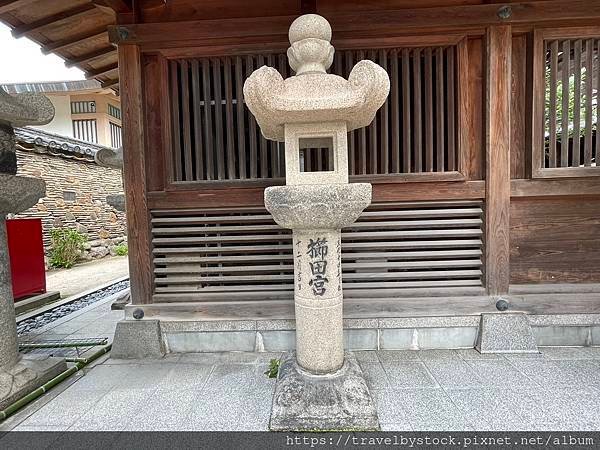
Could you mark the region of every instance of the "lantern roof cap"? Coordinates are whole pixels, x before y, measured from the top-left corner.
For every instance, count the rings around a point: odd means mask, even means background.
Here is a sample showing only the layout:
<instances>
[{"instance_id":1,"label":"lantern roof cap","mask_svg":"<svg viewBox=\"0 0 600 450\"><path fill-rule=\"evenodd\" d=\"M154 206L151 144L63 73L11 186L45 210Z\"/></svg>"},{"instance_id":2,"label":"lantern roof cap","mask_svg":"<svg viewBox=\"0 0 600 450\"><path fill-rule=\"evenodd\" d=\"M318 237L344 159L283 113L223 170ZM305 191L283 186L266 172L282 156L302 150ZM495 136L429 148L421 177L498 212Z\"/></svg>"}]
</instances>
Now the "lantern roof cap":
<instances>
[{"instance_id":1,"label":"lantern roof cap","mask_svg":"<svg viewBox=\"0 0 600 450\"><path fill-rule=\"evenodd\" d=\"M43 125L48 123L54 118L54 107L48 98L41 94L37 93L29 92L12 95L8 94L4 89L0 88L0 123L6 123L16 127L28 125Z\"/></svg>"},{"instance_id":2,"label":"lantern roof cap","mask_svg":"<svg viewBox=\"0 0 600 450\"><path fill-rule=\"evenodd\" d=\"M286 123L345 122L349 131L366 126L371 122L388 95L390 84L388 74L383 68L371 61L364 60L355 65L347 79L325 72L332 64L335 48L330 44L331 34L331 27L326 19L316 14L308 14L298 17L291 25L289 31L290 47L287 52L289 65L297 74L284 80L280 73L273 68L264 66L254 71L244 84L244 96L246 104L257 120L263 134L268 139L284 141L284 127Z\"/></svg>"}]
</instances>

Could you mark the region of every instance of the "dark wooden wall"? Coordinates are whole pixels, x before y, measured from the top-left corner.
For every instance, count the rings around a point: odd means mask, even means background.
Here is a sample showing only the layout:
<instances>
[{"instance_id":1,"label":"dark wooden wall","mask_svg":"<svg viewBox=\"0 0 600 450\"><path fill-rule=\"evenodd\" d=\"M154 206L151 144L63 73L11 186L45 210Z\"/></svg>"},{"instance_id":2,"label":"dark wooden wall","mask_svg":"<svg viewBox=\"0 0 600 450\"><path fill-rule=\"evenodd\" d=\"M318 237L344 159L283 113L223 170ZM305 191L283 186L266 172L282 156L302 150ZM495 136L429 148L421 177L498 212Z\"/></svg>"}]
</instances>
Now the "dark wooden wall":
<instances>
[{"instance_id":1,"label":"dark wooden wall","mask_svg":"<svg viewBox=\"0 0 600 450\"><path fill-rule=\"evenodd\" d=\"M562 283L600 282L600 196L582 197L524 198L514 200L511 204L511 256L510 260L511 274L511 283Z\"/></svg>"},{"instance_id":2,"label":"dark wooden wall","mask_svg":"<svg viewBox=\"0 0 600 450\"><path fill-rule=\"evenodd\" d=\"M256 1L250 9L243 0L197 2L190 0L173 0L166 4L153 0L140 1L136 14L119 16L120 26L111 30L111 37L122 49L120 62L123 68L140 63L142 109L140 146L134 131L126 128L130 166L124 169L132 191L129 195L144 212L139 214L140 220L155 210L221 207L262 206L265 180L256 180L179 183L172 178L171 163L172 129L169 84L169 61L226 55L244 55L260 52L279 53L287 48L287 30L292 20L303 12L319 12L332 21L336 49L394 48L442 45L447 41L462 42L457 55L460 102L457 115L460 178L451 180L444 174L415 174L418 178L372 178L374 202L484 200L486 219L485 247L487 268L487 286L491 293L508 292L508 283L585 282L598 281L597 262L599 208L593 209L600 189L600 177L532 179L533 38L536 27L595 26L600 12L600 2L589 0L528 2L524 4L513 3L512 16L504 21L497 16L502 5L483 1L457 0L429 0L416 4L403 0L391 0L370 2L325 0L309 1ZM151 266L152 246L145 243L132 258L143 267ZM135 303L151 302L151 280L140 278L147 286ZM134 61L130 46L139 49L139 60ZM140 171L140 161L144 161L144 172ZM123 100L139 98L130 94Z\"/></svg>"}]
</instances>

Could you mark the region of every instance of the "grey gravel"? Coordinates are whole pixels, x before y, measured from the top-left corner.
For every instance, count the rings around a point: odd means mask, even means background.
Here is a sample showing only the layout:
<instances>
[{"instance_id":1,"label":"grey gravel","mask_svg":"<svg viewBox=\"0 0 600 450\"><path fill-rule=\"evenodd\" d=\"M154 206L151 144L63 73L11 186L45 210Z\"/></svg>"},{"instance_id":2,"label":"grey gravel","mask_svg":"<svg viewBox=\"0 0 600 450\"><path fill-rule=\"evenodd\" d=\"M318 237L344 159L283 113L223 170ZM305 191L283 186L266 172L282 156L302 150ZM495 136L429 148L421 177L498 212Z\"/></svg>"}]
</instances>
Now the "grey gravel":
<instances>
[{"instance_id":1,"label":"grey gravel","mask_svg":"<svg viewBox=\"0 0 600 450\"><path fill-rule=\"evenodd\" d=\"M17 331L18 337L32 332L37 329L49 324L59 319L99 301L103 300L109 296L126 289L129 287L129 280L125 280L111 285L107 287L93 292L66 304L57 307L40 315L22 321L17 324Z\"/></svg>"}]
</instances>

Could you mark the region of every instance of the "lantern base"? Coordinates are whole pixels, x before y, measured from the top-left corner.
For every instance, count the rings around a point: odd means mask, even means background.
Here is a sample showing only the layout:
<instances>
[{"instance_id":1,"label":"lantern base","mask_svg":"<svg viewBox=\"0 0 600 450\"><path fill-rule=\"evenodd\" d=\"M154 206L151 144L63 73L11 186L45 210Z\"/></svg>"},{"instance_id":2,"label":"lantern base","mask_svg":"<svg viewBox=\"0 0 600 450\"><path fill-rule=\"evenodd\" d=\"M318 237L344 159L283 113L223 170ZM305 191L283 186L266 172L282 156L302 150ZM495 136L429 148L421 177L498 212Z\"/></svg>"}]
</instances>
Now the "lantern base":
<instances>
[{"instance_id":1,"label":"lantern base","mask_svg":"<svg viewBox=\"0 0 600 450\"><path fill-rule=\"evenodd\" d=\"M29 355L23 355L17 363L11 367L7 368L6 367L0 368L0 410L4 409L13 403L36 389L66 370L67 366L64 358L50 357L45 356L41 358Z\"/></svg>"},{"instance_id":2,"label":"lantern base","mask_svg":"<svg viewBox=\"0 0 600 450\"><path fill-rule=\"evenodd\" d=\"M347 354L343 367L335 373L324 375L313 375L300 368L293 353L288 353L282 360L273 399L269 430L278 431L342 431L375 431L380 429L376 408L361 369L354 357Z\"/></svg>"}]
</instances>

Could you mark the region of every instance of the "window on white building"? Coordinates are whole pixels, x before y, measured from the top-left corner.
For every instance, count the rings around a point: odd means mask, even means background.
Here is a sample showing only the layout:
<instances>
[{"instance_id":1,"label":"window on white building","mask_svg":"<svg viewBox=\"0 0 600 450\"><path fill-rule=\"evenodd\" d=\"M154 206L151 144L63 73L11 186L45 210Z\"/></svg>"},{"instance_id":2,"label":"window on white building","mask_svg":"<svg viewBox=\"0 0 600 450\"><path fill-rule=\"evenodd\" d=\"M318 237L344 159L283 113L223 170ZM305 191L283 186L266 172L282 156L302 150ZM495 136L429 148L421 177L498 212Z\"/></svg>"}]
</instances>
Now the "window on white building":
<instances>
[{"instance_id":1,"label":"window on white building","mask_svg":"<svg viewBox=\"0 0 600 450\"><path fill-rule=\"evenodd\" d=\"M98 143L97 122L95 119L87 119L85 120L73 120L73 136L77 139L92 143Z\"/></svg>"}]
</instances>

